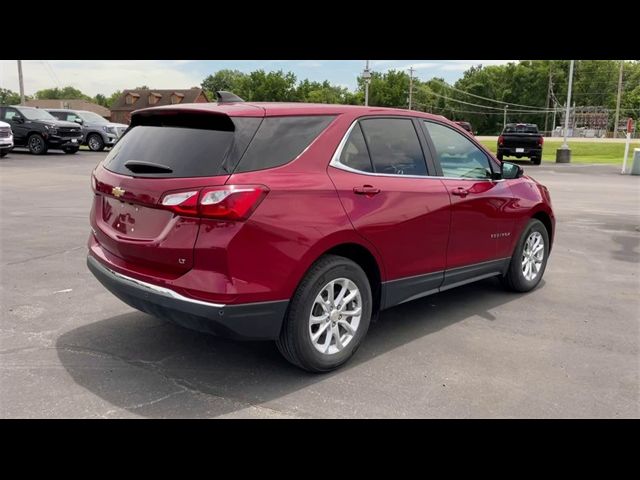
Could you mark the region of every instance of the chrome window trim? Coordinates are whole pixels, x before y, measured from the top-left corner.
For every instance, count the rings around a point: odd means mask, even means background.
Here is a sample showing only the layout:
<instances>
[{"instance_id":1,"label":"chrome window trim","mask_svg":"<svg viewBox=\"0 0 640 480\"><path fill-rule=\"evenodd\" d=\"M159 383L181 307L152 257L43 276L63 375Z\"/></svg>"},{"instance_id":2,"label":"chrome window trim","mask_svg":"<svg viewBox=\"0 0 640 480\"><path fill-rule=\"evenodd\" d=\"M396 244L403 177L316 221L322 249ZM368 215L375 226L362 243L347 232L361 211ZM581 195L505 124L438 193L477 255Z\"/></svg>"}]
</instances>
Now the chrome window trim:
<instances>
[{"instance_id":1,"label":"chrome window trim","mask_svg":"<svg viewBox=\"0 0 640 480\"><path fill-rule=\"evenodd\" d=\"M473 181L482 181L501 182L506 179L492 179L488 178L484 179L476 178L449 177L443 176L419 175L409 175L389 174L373 172L369 172L358 170L343 164L339 161L343 150L352 131L360 120L360 117L352 122L340 142L329 164L329 166L352 173L377 177L406 178L429 179L443 179L450 180ZM413 117L398 117L401 118L415 118Z\"/></svg>"}]
</instances>

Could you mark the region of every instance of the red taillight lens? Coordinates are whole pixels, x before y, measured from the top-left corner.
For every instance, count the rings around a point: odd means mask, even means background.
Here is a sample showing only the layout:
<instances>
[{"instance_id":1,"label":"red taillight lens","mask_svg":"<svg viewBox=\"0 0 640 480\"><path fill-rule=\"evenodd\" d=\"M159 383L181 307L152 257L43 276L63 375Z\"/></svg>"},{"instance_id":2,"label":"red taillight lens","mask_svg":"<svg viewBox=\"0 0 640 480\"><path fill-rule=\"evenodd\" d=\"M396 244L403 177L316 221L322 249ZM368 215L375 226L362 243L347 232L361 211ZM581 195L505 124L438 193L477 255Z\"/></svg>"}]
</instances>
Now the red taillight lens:
<instances>
[{"instance_id":1,"label":"red taillight lens","mask_svg":"<svg viewBox=\"0 0 640 480\"><path fill-rule=\"evenodd\" d=\"M183 215L198 215L198 198L199 190L193 190L191 191L186 191L166 194L162 199L162 205L166 208L176 213Z\"/></svg>"},{"instance_id":2,"label":"red taillight lens","mask_svg":"<svg viewBox=\"0 0 640 480\"><path fill-rule=\"evenodd\" d=\"M545 139L541 136L538 141L538 145L541 146L543 146L544 140Z\"/></svg>"},{"instance_id":3,"label":"red taillight lens","mask_svg":"<svg viewBox=\"0 0 640 480\"><path fill-rule=\"evenodd\" d=\"M199 214L204 217L231 220L242 220L248 218L266 195L269 190L263 186L240 186L230 186L206 188L202 190L199 203Z\"/></svg>"},{"instance_id":4,"label":"red taillight lens","mask_svg":"<svg viewBox=\"0 0 640 480\"><path fill-rule=\"evenodd\" d=\"M498 142L499 146L502 146L504 142L504 138L501 134L498 139Z\"/></svg>"},{"instance_id":5,"label":"red taillight lens","mask_svg":"<svg viewBox=\"0 0 640 480\"><path fill-rule=\"evenodd\" d=\"M258 185L246 185L207 187L200 190L194 190L168 193L163 196L161 203L163 207L180 215L197 216L225 220L244 220L250 216L267 194L269 188Z\"/></svg>"}]
</instances>

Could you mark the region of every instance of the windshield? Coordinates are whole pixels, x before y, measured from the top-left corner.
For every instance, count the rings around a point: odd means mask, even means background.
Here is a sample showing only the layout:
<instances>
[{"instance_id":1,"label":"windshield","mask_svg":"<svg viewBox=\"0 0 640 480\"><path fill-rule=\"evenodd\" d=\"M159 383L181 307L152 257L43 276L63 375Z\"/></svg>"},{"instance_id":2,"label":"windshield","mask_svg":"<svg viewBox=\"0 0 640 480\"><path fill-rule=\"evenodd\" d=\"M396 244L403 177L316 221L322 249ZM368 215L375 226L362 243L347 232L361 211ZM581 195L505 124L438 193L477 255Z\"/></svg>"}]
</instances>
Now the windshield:
<instances>
[{"instance_id":1,"label":"windshield","mask_svg":"<svg viewBox=\"0 0 640 480\"><path fill-rule=\"evenodd\" d=\"M82 112L77 112L77 113L84 121L96 123L108 123L108 121L103 117L93 112L85 111L80 111Z\"/></svg>"},{"instance_id":2,"label":"windshield","mask_svg":"<svg viewBox=\"0 0 640 480\"><path fill-rule=\"evenodd\" d=\"M46 111L41 109L27 107L23 107L19 109L21 114L25 117L30 120L55 120L57 119Z\"/></svg>"}]
</instances>

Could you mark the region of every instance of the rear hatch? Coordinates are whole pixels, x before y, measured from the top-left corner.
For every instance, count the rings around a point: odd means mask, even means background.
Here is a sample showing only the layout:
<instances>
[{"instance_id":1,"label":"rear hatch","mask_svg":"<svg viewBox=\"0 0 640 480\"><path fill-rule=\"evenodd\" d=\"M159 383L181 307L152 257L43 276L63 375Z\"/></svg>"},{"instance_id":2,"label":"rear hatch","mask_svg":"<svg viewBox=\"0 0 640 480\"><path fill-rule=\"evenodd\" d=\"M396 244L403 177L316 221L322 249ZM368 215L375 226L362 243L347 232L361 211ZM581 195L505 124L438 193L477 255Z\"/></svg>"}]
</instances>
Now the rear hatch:
<instances>
[{"instance_id":1,"label":"rear hatch","mask_svg":"<svg viewBox=\"0 0 640 480\"><path fill-rule=\"evenodd\" d=\"M133 115L131 127L94 172L93 186L95 195L91 218L96 238L103 248L126 262L170 275L180 275L193 266L194 249L201 220L188 209L191 199L196 202L202 188L224 185L261 122L262 109L255 109L254 117L245 116L235 117L213 110L178 109L169 107L143 110Z\"/></svg>"}]
</instances>

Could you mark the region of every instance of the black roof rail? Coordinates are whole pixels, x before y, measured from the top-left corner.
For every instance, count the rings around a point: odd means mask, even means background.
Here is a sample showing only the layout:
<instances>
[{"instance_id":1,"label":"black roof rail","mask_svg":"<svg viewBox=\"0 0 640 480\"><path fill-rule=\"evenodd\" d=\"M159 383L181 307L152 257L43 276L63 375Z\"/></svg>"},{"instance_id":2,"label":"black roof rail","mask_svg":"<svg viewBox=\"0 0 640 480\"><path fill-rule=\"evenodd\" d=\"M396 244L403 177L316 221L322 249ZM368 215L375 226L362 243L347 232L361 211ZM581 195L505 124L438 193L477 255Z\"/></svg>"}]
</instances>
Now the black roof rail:
<instances>
[{"instance_id":1,"label":"black roof rail","mask_svg":"<svg viewBox=\"0 0 640 480\"><path fill-rule=\"evenodd\" d=\"M243 102L246 101L231 92L225 91L217 91L215 92L217 99L217 103L226 103Z\"/></svg>"}]
</instances>

